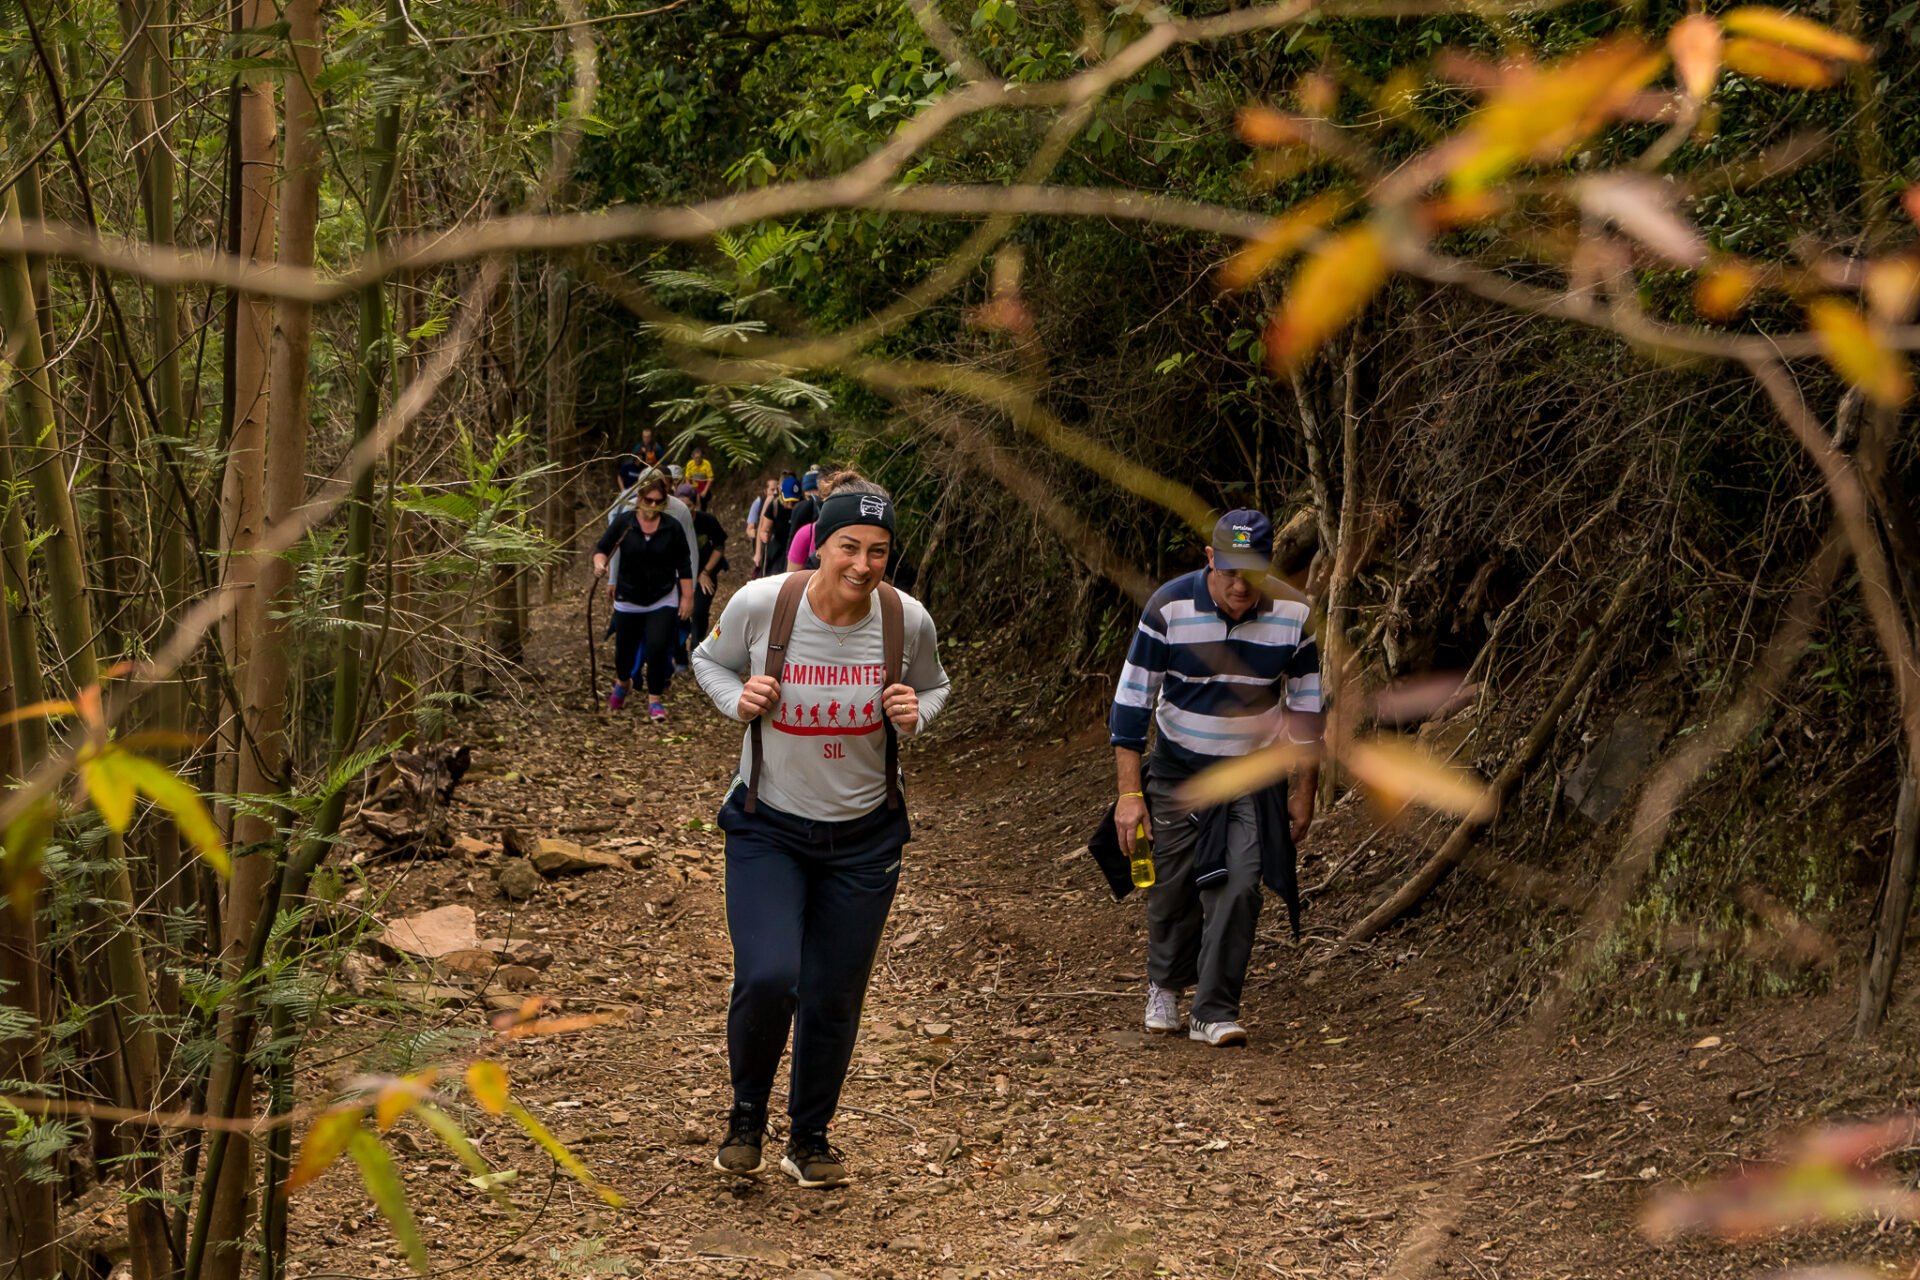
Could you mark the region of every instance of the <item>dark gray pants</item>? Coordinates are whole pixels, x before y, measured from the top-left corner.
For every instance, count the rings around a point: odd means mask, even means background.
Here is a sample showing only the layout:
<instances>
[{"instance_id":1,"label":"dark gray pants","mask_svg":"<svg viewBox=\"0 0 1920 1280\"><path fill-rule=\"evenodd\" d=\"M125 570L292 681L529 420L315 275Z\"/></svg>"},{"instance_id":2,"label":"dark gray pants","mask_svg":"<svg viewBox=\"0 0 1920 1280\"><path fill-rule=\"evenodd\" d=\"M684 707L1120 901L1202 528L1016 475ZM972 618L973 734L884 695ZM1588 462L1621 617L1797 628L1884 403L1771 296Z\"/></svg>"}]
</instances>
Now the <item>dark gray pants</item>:
<instances>
[{"instance_id":1,"label":"dark gray pants","mask_svg":"<svg viewBox=\"0 0 1920 1280\"><path fill-rule=\"evenodd\" d=\"M1261 904L1261 863L1255 807L1251 798L1235 799L1230 807L1226 877L1203 890L1192 883L1198 827L1172 798L1176 783L1149 777L1145 786L1153 816L1153 838L1156 884L1147 891L1148 977L1156 986L1177 990L1195 987L1190 1017L1199 1022L1237 1021L1246 972L1252 954Z\"/></svg>"}]
</instances>

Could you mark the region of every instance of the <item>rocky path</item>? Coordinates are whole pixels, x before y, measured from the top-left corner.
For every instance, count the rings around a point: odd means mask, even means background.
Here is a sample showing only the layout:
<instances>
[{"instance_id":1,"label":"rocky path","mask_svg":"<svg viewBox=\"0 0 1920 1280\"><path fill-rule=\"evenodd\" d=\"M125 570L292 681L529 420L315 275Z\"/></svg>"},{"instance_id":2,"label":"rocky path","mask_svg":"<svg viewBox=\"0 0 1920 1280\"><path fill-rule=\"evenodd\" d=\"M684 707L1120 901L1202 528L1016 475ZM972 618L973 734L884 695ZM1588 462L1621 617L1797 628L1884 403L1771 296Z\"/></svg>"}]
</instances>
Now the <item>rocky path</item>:
<instances>
[{"instance_id":1,"label":"rocky path","mask_svg":"<svg viewBox=\"0 0 1920 1280\"><path fill-rule=\"evenodd\" d=\"M681 677L667 726L586 709L580 602L576 596L540 611L526 683L464 718L477 760L453 814L463 851L443 861L379 867L348 897L382 922L445 906L470 908L481 954L414 967L354 956L341 981L368 994L334 1013L325 1076L420 1067L468 1052L485 1034L486 1008L546 995L565 1012L614 1012L612 1024L505 1050L516 1095L627 1201L608 1209L503 1121L464 1114L515 1207L494 1205L425 1131L403 1123L392 1139L440 1273L511 1276L1374 1276L1387 1274L1416 1219L1464 1170L1482 1186L1440 1266L1476 1277L1723 1274L1730 1258L1710 1248L1652 1253L1632 1228L1647 1185L1753 1147L1765 1122L1739 1091L1772 1080L1771 1105L1818 1093L1731 1053L1736 1041L1774 1056L1816 1042L1797 1022L1727 1033L1723 1050L1688 1052L1696 1033L1654 1028L1571 1040L1537 1068L1538 1097L1487 1100L1479 1083L1501 1047L1482 962L1448 955L1445 937L1398 938L1317 988L1299 984L1308 964L1271 911L1247 999L1252 1046L1227 1052L1139 1031L1144 931L1137 903L1114 904L1075 847L1111 788L1099 725L1027 734L989 674L1003 658L984 646L951 650L956 715L906 758L917 835L877 968L837 1137L857 1180L840 1192L800 1192L778 1174L730 1185L708 1168L727 1098L723 1029L730 960L721 906L721 838L710 823L737 756L739 736ZM406 1270L388 1232L346 1170L338 1170L296 1203L294 1275L395 1276ZM547 837L587 850L588 869L529 875L501 844ZM1308 883L1368 833L1363 814L1335 812L1311 839ZM1460 1151L1457 1137L1472 1111L1491 1104L1513 1113L1500 1150ZM1315 913L1328 931L1338 902Z\"/></svg>"}]
</instances>

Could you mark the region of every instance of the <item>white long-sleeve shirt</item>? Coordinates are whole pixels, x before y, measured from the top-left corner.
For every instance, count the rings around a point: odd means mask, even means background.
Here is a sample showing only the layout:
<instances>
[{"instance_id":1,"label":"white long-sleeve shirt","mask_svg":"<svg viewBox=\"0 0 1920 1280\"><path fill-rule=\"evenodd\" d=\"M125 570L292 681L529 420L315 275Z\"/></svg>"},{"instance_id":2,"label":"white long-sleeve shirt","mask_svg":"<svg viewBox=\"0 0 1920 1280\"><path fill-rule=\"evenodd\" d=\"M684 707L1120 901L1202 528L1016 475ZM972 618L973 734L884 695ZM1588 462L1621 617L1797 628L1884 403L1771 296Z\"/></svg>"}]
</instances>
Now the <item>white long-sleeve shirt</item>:
<instances>
[{"instance_id":1,"label":"white long-sleeve shirt","mask_svg":"<svg viewBox=\"0 0 1920 1280\"><path fill-rule=\"evenodd\" d=\"M814 820L841 821L865 815L884 803L886 792L884 714L879 703L885 674L882 623L877 605L851 630L826 627L802 597L782 667L780 701L765 714L759 799L779 811ZM738 720L737 704L747 675L764 673L773 608L785 574L749 582L732 596L716 625L692 654L693 671L700 685L724 715ZM935 626L925 607L902 592L904 620L902 681L915 689L919 699L918 732L939 715L951 685L938 656ZM746 779L752 764L750 735L744 735L739 776Z\"/></svg>"}]
</instances>

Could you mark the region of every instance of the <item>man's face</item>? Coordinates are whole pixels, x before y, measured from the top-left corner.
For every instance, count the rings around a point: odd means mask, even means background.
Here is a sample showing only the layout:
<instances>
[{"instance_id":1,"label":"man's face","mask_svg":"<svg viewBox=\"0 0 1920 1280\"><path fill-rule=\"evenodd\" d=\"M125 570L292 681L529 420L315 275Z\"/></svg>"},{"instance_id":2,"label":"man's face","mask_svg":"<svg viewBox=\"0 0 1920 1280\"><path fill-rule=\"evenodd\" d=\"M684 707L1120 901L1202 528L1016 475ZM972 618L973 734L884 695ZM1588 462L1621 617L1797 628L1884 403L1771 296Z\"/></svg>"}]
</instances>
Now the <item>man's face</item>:
<instances>
[{"instance_id":1,"label":"man's face","mask_svg":"<svg viewBox=\"0 0 1920 1280\"><path fill-rule=\"evenodd\" d=\"M1237 616L1252 608L1261 599L1260 583L1266 574L1256 570L1232 570L1216 564L1214 549L1208 548L1209 567L1212 571L1213 587L1216 598L1228 612Z\"/></svg>"}]
</instances>

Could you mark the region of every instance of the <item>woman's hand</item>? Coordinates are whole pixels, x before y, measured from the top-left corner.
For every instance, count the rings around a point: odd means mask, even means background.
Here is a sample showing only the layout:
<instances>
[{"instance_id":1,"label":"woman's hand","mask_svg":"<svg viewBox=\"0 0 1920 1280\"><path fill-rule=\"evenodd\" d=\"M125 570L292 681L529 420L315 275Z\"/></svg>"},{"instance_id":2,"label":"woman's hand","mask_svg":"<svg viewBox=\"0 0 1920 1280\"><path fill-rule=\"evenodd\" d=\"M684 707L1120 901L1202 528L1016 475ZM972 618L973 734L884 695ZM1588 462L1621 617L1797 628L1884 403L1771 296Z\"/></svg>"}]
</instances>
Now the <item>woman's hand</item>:
<instances>
[{"instance_id":1,"label":"woman's hand","mask_svg":"<svg viewBox=\"0 0 1920 1280\"><path fill-rule=\"evenodd\" d=\"M911 733L917 726L919 717L919 703L917 693L911 686L903 683L895 683L882 691L882 704L885 714L898 730Z\"/></svg>"},{"instance_id":2,"label":"woman's hand","mask_svg":"<svg viewBox=\"0 0 1920 1280\"><path fill-rule=\"evenodd\" d=\"M704 570L698 580L699 589L709 595L715 594L716 585L710 572Z\"/></svg>"},{"instance_id":3,"label":"woman's hand","mask_svg":"<svg viewBox=\"0 0 1920 1280\"><path fill-rule=\"evenodd\" d=\"M779 702L781 689L778 680L771 676L760 674L747 679L737 702L736 711L738 718L743 721L749 721L769 711Z\"/></svg>"},{"instance_id":4,"label":"woman's hand","mask_svg":"<svg viewBox=\"0 0 1920 1280\"><path fill-rule=\"evenodd\" d=\"M681 580L678 607L678 616L681 621L689 621L692 617L694 602L691 580Z\"/></svg>"},{"instance_id":5,"label":"woman's hand","mask_svg":"<svg viewBox=\"0 0 1920 1280\"><path fill-rule=\"evenodd\" d=\"M603 553L596 552L593 559L594 572L595 578L605 575L609 561L608 556Z\"/></svg>"}]
</instances>

